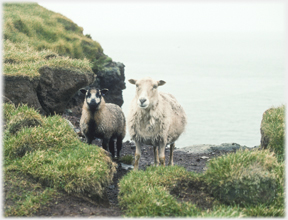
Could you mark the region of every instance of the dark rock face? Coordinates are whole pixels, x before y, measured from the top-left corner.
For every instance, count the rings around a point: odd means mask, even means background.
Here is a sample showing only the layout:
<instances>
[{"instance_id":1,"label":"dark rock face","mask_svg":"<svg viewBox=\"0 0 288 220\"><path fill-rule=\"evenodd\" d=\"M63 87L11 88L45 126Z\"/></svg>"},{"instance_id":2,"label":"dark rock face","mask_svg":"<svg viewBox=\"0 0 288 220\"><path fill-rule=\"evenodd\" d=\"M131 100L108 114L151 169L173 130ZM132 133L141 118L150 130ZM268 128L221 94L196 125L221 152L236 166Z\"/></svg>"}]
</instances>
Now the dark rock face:
<instances>
[{"instance_id":1,"label":"dark rock face","mask_svg":"<svg viewBox=\"0 0 288 220\"><path fill-rule=\"evenodd\" d=\"M124 103L122 94L122 90L126 88L125 81L124 69L125 65L123 63L117 62L110 62L105 65L102 71L97 72L97 77L93 84L91 84L97 88L103 89L105 88L109 89L109 91L105 96L104 98L107 103L113 103L118 105L121 107Z\"/></svg>"},{"instance_id":2,"label":"dark rock face","mask_svg":"<svg viewBox=\"0 0 288 220\"><path fill-rule=\"evenodd\" d=\"M47 113L52 114L57 113L55 114L63 113L69 101L76 92L81 88L92 82L93 82L94 74L84 74L79 71L59 68L53 68L46 66L39 68L39 72L41 75L39 84L37 88L37 93L42 107Z\"/></svg>"},{"instance_id":3,"label":"dark rock face","mask_svg":"<svg viewBox=\"0 0 288 220\"><path fill-rule=\"evenodd\" d=\"M92 83L94 79L94 72L80 72L79 70L71 69L58 68L58 67L53 68L46 66L44 66L39 69L40 77L36 77L32 79L28 77L16 76L5 76L4 88L4 96L10 100L16 105L23 103L38 110L42 114L50 115L55 113L59 114L63 113L65 109L67 104L71 98L79 89L88 85Z\"/></svg>"},{"instance_id":4,"label":"dark rock face","mask_svg":"<svg viewBox=\"0 0 288 220\"><path fill-rule=\"evenodd\" d=\"M25 104L38 110L41 114L50 115L64 113L67 108L72 109L81 115L81 108L82 108L85 96L79 91L79 89L90 86L94 86L101 89L106 88L110 91L104 96L106 103L113 103L118 105L121 107L124 102L122 94L122 90L126 88L125 83L124 64L117 62L110 62L105 65L102 71L98 71L97 76L92 72L81 72L76 69L68 69L56 67L52 67L44 66L39 69L40 77L36 77L32 79L28 77L16 76L5 76L5 88L4 97L11 101L17 105L21 103Z\"/></svg>"},{"instance_id":5,"label":"dark rock face","mask_svg":"<svg viewBox=\"0 0 288 220\"><path fill-rule=\"evenodd\" d=\"M112 103L116 104L121 107L124 103L122 94L122 90L126 88L125 84L125 80L124 69L125 65L121 63L117 62L110 62L105 65L102 71L97 71L97 76L94 82L88 86L85 87L85 89L88 89L90 85L100 89L102 89L106 88L110 90L105 94L104 98L106 103ZM75 93L75 94L70 100L67 105L66 108L71 110L77 115L81 115L82 108L85 97L86 96L79 91Z\"/></svg>"},{"instance_id":6,"label":"dark rock face","mask_svg":"<svg viewBox=\"0 0 288 220\"><path fill-rule=\"evenodd\" d=\"M33 107L36 109L40 111L40 113L45 113L38 99L37 92L36 92L39 81L39 78L30 79L29 77L17 76L8 76L4 75L4 91L5 101L7 98L12 101L16 106L19 104L23 103L27 103L29 107Z\"/></svg>"}]
</instances>

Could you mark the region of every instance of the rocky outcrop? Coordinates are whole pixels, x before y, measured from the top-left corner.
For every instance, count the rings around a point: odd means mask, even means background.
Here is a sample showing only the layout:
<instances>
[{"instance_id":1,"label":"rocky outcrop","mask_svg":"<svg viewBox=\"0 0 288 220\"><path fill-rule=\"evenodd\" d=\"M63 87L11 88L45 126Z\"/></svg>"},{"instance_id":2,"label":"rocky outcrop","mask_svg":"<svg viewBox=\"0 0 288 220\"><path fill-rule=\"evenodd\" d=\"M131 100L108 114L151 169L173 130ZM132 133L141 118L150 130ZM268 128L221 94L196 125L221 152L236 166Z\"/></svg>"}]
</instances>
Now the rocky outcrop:
<instances>
[{"instance_id":1,"label":"rocky outcrop","mask_svg":"<svg viewBox=\"0 0 288 220\"><path fill-rule=\"evenodd\" d=\"M28 106L33 107L39 110L41 114L45 113L38 99L37 92L36 92L39 82L39 78L34 78L32 79L28 77L24 76L14 76L4 75L4 97L5 95L4 101L7 102L6 100L11 100L16 106L21 103L28 104Z\"/></svg>"},{"instance_id":2,"label":"rocky outcrop","mask_svg":"<svg viewBox=\"0 0 288 220\"><path fill-rule=\"evenodd\" d=\"M125 65L123 63L117 62L110 62L106 64L105 64L101 71L97 71L97 76L95 80L90 86L94 86L101 89L106 88L110 91L106 93L104 97L106 103L112 103L116 104L121 107L122 106L124 102L122 92L122 90L126 88L125 81L124 69ZM85 96L85 95L79 91L75 93L75 94L71 99L66 107L68 109L72 110L74 114L75 115L80 116ZM86 86L85 89L88 89L89 86Z\"/></svg>"},{"instance_id":3,"label":"rocky outcrop","mask_svg":"<svg viewBox=\"0 0 288 220\"><path fill-rule=\"evenodd\" d=\"M59 114L63 113L65 109L67 104L71 98L79 89L88 85L92 83L94 79L94 72L82 72L76 69L66 69L64 68L43 66L39 71L41 77L36 77L32 78L20 76L4 76L4 96L10 100L16 105L23 103L38 110L42 114L50 115L55 113Z\"/></svg>"},{"instance_id":4,"label":"rocky outcrop","mask_svg":"<svg viewBox=\"0 0 288 220\"><path fill-rule=\"evenodd\" d=\"M110 62L105 65L104 66L102 71L98 71L97 73L97 77L93 84L92 85L96 87L101 89L105 88L109 89L109 92L104 97L106 102L109 103L113 103L118 105L121 107L124 103L122 94L122 90L126 88L125 82L124 67L125 67L123 63L117 62Z\"/></svg>"},{"instance_id":5,"label":"rocky outcrop","mask_svg":"<svg viewBox=\"0 0 288 220\"><path fill-rule=\"evenodd\" d=\"M74 70L59 68L53 68L46 66L39 68L39 72L41 76L37 89L37 94L42 107L47 113L52 114L57 113L55 114L63 113L69 101L79 89L93 82L94 77L94 73L83 73L78 70Z\"/></svg>"}]
</instances>

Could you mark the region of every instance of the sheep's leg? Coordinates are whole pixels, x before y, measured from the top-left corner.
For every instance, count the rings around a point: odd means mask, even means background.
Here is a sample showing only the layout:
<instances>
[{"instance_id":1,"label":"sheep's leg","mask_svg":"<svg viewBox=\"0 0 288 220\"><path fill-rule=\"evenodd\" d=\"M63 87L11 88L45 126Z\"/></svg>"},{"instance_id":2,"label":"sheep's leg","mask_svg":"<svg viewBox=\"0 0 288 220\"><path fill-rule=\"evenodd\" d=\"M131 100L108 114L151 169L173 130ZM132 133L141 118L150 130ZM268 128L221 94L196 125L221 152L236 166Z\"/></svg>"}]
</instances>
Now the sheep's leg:
<instances>
[{"instance_id":1,"label":"sheep's leg","mask_svg":"<svg viewBox=\"0 0 288 220\"><path fill-rule=\"evenodd\" d=\"M159 147L159 155L160 165L166 166L165 165L165 148L166 144L160 144Z\"/></svg>"},{"instance_id":2,"label":"sheep's leg","mask_svg":"<svg viewBox=\"0 0 288 220\"><path fill-rule=\"evenodd\" d=\"M107 138L103 139L102 146L102 148L107 151L108 151L108 149L109 139L105 139Z\"/></svg>"},{"instance_id":3,"label":"sheep's leg","mask_svg":"<svg viewBox=\"0 0 288 220\"><path fill-rule=\"evenodd\" d=\"M92 134L90 133L91 134L88 133L84 134L86 139L86 142L90 145L92 143L94 136L94 134L90 135Z\"/></svg>"},{"instance_id":4,"label":"sheep's leg","mask_svg":"<svg viewBox=\"0 0 288 220\"><path fill-rule=\"evenodd\" d=\"M117 155L118 159L120 156L120 152L122 148L122 138L123 140L122 136L118 136L117 139Z\"/></svg>"},{"instance_id":5,"label":"sheep's leg","mask_svg":"<svg viewBox=\"0 0 288 220\"><path fill-rule=\"evenodd\" d=\"M90 145L92 143L93 139L86 136L86 142Z\"/></svg>"},{"instance_id":6,"label":"sheep's leg","mask_svg":"<svg viewBox=\"0 0 288 220\"><path fill-rule=\"evenodd\" d=\"M112 155L112 157L113 159L115 155L114 144L114 139L112 138L110 138L109 145L109 150Z\"/></svg>"},{"instance_id":7,"label":"sheep's leg","mask_svg":"<svg viewBox=\"0 0 288 220\"><path fill-rule=\"evenodd\" d=\"M158 148L157 146L153 146L154 154L154 165L157 166L159 165L159 161Z\"/></svg>"},{"instance_id":8,"label":"sheep's leg","mask_svg":"<svg viewBox=\"0 0 288 220\"><path fill-rule=\"evenodd\" d=\"M170 144L170 155L169 164L167 165L173 166L174 165L173 160L173 152L175 147L175 143L171 143L173 144Z\"/></svg>"},{"instance_id":9,"label":"sheep's leg","mask_svg":"<svg viewBox=\"0 0 288 220\"><path fill-rule=\"evenodd\" d=\"M135 155L134 170L138 170L139 166L139 162L141 155L141 144L138 142L136 142L136 148Z\"/></svg>"}]
</instances>

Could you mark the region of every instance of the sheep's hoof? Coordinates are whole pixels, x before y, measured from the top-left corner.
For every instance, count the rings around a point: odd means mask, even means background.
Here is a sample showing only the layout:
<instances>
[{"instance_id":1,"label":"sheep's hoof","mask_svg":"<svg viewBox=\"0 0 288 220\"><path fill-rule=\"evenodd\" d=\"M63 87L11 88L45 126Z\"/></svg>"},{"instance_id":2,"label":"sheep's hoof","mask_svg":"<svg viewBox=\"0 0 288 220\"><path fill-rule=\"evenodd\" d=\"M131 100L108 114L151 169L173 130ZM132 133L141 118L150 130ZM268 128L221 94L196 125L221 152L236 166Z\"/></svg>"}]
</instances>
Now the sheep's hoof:
<instances>
[{"instance_id":1,"label":"sheep's hoof","mask_svg":"<svg viewBox=\"0 0 288 220\"><path fill-rule=\"evenodd\" d=\"M168 166L174 166L174 163L173 162L169 162Z\"/></svg>"},{"instance_id":2,"label":"sheep's hoof","mask_svg":"<svg viewBox=\"0 0 288 220\"><path fill-rule=\"evenodd\" d=\"M163 158L159 158L160 162L161 165L164 166L165 166L165 157Z\"/></svg>"}]
</instances>

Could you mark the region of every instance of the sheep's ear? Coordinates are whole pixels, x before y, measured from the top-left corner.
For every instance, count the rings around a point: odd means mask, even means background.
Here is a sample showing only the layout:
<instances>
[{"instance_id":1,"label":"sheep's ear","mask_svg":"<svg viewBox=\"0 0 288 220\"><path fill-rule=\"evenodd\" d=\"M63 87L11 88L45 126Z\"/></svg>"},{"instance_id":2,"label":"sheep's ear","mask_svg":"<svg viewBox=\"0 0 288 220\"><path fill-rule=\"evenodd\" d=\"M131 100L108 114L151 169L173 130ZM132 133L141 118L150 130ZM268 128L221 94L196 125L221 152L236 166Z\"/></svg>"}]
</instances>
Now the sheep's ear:
<instances>
[{"instance_id":1,"label":"sheep's ear","mask_svg":"<svg viewBox=\"0 0 288 220\"><path fill-rule=\"evenodd\" d=\"M80 92L84 94L85 95L87 91L85 90L87 89L80 89Z\"/></svg>"},{"instance_id":2,"label":"sheep's ear","mask_svg":"<svg viewBox=\"0 0 288 220\"><path fill-rule=\"evenodd\" d=\"M165 84L166 82L162 80L159 80L158 82L158 86L161 86Z\"/></svg>"},{"instance_id":3,"label":"sheep's ear","mask_svg":"<svg viewBox=\"0 0 288 220\"><path fill-rule=\"evenodd\" d=\"M101 92L102 96L106 96L104 95L110 90L105 88L101 90Z\"/></svg>"},{"instance_id":4,"label":"sheep's ear","mask_svg":"<svg viewBox=\"0 0 288 220\"><path fill-rule=\"evenodd\" d=\"M138 80L132 79L127 80L132 84L136 84L136 81Z\"/></svg>"}]
</instances>

